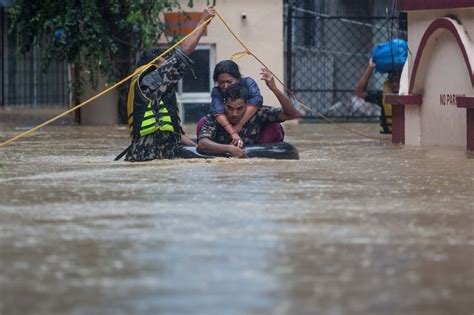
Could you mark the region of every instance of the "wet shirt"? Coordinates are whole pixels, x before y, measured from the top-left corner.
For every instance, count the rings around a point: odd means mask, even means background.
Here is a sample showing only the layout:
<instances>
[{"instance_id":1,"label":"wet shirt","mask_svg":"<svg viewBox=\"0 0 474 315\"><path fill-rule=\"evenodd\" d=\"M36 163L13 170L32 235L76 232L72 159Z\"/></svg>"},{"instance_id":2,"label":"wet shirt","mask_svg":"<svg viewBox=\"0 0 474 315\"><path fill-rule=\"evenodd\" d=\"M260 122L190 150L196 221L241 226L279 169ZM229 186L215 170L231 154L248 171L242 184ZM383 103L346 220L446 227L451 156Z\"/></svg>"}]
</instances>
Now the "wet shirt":
<instances>
[{"instance_id":1,"label":"wet shirt","mask_svg":"<svg viewBox=\"0 0 474 315\"><path fill-rule=\"evenodd\" d=\"M282 121L278 118L283 110L281 108L263 107L262 109L258 110L256 114L245 124L239 134L245 145L249 145L256 144L258 140L263 125L267 123L280 122ZM229 144L232 139L230 136L211 114L210 114L205 117L204 124L198 136L198 140L205 138L208 138L216 143L225 144Z\"/></svg>"},{"instance_id":2,"label":"wet shirt","mask_svg":"<svg viewBox=\"0 0 474 315\"><path fill-rule=\"evenodd\" d=\"M160 101L163 100L175 127L175 132L163 131L158 131L142 137L134 138L126 155L125 160L130 161L143 161L155 159L167 159L175 157L175 152L180 143L182 129L179 123L179 117L176 102L173 101L175 97L174 94L176 84L182 77L186 69L192 62L190 58L178 47L160 68L152 71L144 75L139 84L141 89L146 97L153 100L153 110L157 116Z\"/></svg>"},{"instance_id":3,"label":"wet shirt","mask_svg":"<svg viewBox=\"0 0 474 315\"><path fill-rule=\"evenodd\" d=\"M380 123L381 129L380 133L389 134L391 133L391 116L387 117L385 108L383 105L383 97L384 99L383 91L379 90L374 90L376 91L367 91L366 98L365 96L365 101L370 103L375 104L381 107Z\"/></svg>"},{"instance_id":4,"label":"wet shirt","mask_svg":"<svg viewBox=\"0 0 474 315\"><path fill-rule=\"evenodd\" d=\"M193 63L191 59L179 48L177 48L161 67L144 75L139 84L142 91L148 98L153 100L153 110L156 116L159 116L158 111L160 101L162 100L172 121L175 131L182 133L182 129L180 125L180 119L176 100L175 91L177 83L183 76L187 67Z\"/></svg>"},{"instance_id":5,"label":"wet shirt","mask_svg":"<svg viewBox=\"0 0 474 315\"><path fill-rule=\"evenodd\" d=\"M165 93L162 97L163 105L168 111L170 117L172 117L174 127L177 132L181 134L185 134L184 130L182 128L181 123L181 119L179 113L179 109L177 104L176 89L177 88L173 88Z\"/></svg>"},{"instance_id":6,"label":"wet shirt","mask_svg":"<svg viewBox=\"0 0 474 315\"><path fill-rule=\"evenodd\" d=\"M171 54L164 64L159 68L144 75L140 82L141 89L147 96L151 98L153 97L158 98L166 92L174 88L178 81L182 78L187 67L193 63L191 59L179 48L176 48Z\"/></svg>"},{"instance_id":7,"label":"wet shirt","mask_svg":"<svg viewBox=\"0 0 474 315\"><path fill-rule=\"evenodd\" d=\"M263 97L262 97L258 86L256 82L252 78L248 77L240 78L240 83L247 89L249 93L249 97L247 100L247 104L255 106L258 108L262 108L263 102ZM210 113L211 115L222 114L224 113L224 102L221 90L217 87L214 87L211 94L211 100Z\"/></svg>"}]
</instances>

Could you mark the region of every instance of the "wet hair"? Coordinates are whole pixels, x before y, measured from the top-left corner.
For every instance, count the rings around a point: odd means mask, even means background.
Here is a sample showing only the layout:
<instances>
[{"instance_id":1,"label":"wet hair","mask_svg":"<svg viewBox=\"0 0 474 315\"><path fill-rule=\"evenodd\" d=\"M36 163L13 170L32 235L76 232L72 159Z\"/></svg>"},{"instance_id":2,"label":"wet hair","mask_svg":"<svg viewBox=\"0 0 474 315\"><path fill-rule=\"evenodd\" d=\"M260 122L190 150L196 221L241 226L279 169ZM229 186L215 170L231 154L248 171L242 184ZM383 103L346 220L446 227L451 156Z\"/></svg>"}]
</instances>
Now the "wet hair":
<instances>
[{"instance_id":1,"label":"wet hair","mask_svg":"<svg viewBox=\"0 0 474 315\"><path fill-rule=\"evenodd\" d=\"M232 76L240 80L241 76L238 65L233 61L231 60L225 60L220 62L216 65L214 70L213 77L214 82L217 82L218 78L220 74L227 73Z\"/></svg>"},{"instance_id":2,"label":"wet hair","mask_svg":"<svg viewBox=\"0 0 474 315\"><path fill-rule=\"evenodd\" d=\"M229 100L236 101L234 100L240 99L247 100L249 95L248 89L243 86L243 85L239 83L237 83L230 85L225 91L223 97L224 97L224 101Z\"/></svg>"},{"instance_id":3,"label":"wet hair","mask_svg":"<svg viewBox=\"0 0 474 315\"><path fill-rule=\"evenodd\" d=\"M136 66L137 68L147 64L161 54L164 51L161 49L154 48L147 51L142 52L138 58L137 59Z\"/></svg>"}]
</instances>

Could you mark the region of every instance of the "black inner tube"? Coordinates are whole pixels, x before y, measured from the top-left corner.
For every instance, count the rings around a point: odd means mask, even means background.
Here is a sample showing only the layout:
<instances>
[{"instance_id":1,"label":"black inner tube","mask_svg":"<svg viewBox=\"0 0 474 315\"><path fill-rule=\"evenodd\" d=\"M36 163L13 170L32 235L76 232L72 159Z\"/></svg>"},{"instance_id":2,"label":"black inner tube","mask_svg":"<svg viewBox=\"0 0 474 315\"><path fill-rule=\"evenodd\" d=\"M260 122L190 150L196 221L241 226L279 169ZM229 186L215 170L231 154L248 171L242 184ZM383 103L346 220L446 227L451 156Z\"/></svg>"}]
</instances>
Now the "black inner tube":
<instances>
[{"instance_id":1,"label":"black inner tube","mask_svg":"<svg viewBox=\"0 0 474 315\"><path fill-rule=\"evenodd\" d=\"M281 142L279 143L263 144L251 145L245 146L243 150L249 158L267 158L274 159L299 160L299 153L297 149L291 144L286 142ZM195 147L191 146L182 146L178 149L177 156L179 158L187 159L194 158L203 158L205 159L219 157L231 157L231 154L211 154L200 151Z\"/></svg>"}]
</instances>

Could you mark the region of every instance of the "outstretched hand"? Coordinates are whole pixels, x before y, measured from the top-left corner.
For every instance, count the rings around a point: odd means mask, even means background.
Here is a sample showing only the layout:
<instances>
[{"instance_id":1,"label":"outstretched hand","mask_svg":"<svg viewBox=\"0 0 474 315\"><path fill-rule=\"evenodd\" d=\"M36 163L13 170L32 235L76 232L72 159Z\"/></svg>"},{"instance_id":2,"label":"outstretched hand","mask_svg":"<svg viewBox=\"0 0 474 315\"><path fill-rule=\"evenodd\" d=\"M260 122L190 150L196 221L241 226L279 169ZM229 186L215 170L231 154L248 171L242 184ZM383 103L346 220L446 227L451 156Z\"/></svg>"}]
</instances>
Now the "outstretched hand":
<instances>
[{"instance_id":1,"label":"outstretched hand","mask_svg":"<svg viewBox=\"0 0 474 315\"><path fill-rule=\"evenodd\" d=\"M214 17L216 14L216 12L213 6L208 6L203 12L202 16L202 20L204 20L204 21L210 18L210 17Z\"/></svg>"},{"instance_id":2,"label":"outstretched hand","mask_svg":"<svg viewBox=\"0 0 474 315\"><path fill-rule=\"evenodd\" d=\"M240 136L237 132L235 132L231 134L232 139L231 144L240 148L244 147L243 146L243 141Z\"/></svg>"},{"instance_id":3,"label":"outstretched hand","mask_svg":"<svg viewBox=\"0 0 474 315\"><path fill-rule=\"evenodd\" d=\"M236 146L230 145L228 150L232 157L239 158L246 158L248 157L245 153L242 148Z\"/></svg>"},{"instance_id":4,"label":"outstretched hand","mask_svg":"<svg viewBox=\"0 0 474 315\"><path fill-rule=\"evenodd\" d=\"M260 73L262 76L261 80L264 80L267 86L272 90L276 88L277 88L274 78L273 74L266 68L261 68L261 71L263 72Z\"/></svg>"},{"instance_id":5,"label":"outstretched hand","mask_svg":"<svg viewBox=\"0 0 474 315\"><path fill-rule=\"evenodd\" d=\"M370 58L368 64L368 68L373 69L377 66L376 65L373 60L374 59Z\"/></svg>"}]
</instances>

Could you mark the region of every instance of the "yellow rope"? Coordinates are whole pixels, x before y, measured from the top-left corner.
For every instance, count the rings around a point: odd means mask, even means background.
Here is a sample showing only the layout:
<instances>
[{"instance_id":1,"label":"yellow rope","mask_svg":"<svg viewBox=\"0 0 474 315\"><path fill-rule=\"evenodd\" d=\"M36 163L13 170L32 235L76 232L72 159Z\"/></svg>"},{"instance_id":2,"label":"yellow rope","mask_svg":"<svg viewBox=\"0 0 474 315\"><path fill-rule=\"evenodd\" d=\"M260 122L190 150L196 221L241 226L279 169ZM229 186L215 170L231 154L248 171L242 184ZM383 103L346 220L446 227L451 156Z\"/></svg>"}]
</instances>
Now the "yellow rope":
<instances>
[{"instance_id":1,"label":"yellow rope","mask_svg":"<svg viewBox=\"0 0 474 315\"><path fill-rule=\"evenodd\" d=\"M216 13L227 29L246 51L237 54L237 58L246 54L253 56L260 64L271 72L276 80L280 83L289 94L292 97L297 101L307 110L345 130L364 137L377 140L388 141L387 139L369 136L355 130L343 126L339 124L332 119L307 106L297 98L293 92L252 52L248 48L233 31L226 22L216 9ZM10 139L0 143L0 147L5 146L17 140L30 134L39 129L64 116L90 103L96 99L121 85L142 71L143 71L143 66L142 68L137 69L131 74L103 91L81 103L58 115L26 131L15 136ZM207 25L214 17L210 17L203 23L197 27L189 34L180 40L147 64L147 67L165 55L184 41L201 28Z\"/></svg>"},{"instance_id":2,"label":"yellow rope","mask_svg":"<svg viewBox=\"0 0 474 315\"><path fill-rule=\"evenodd\" d=\"M235 61L245 56L249 55L249 52L245 51L243 52L234 53L231 57L231 60L234 61Z\"/></svg>"},{"instance_id":3,"label":"yellow rope","mask_svg":"<svg viewBox=\"0 0 474 315\"><path fill-rule=\"evenodd\" d=\"M148 64L137 69L132 73L128 76L106 89L96 95L60 114L36 126L31 129L17 135L1 143L0 142L0 147L5 146L17 140L30 134L39 129L64 116L90 103L101 96L107 93L126 82L133 77L138 74L142 72L146 68L152 64L165 55L184 41L197 31L208 24L214 17L212 16L205 21L205 22L198 26L190 33L176 43L170 47L164 52L149 62Z\"/></svg>"},{"instance_id":4,"label":"yellow rope","mask_svg":"<svg viewBox=\"0 0 474 315\"><path fill-rule=\"evenodd\" d=\"M389 139L378 137L373 137L352 129L341 125L334 120L315 110L306 105L298 99L294 93L265 65L242 41L233 31L229 26L224 19L216 9L216 14L236 40L238 41L245 50L244 52L234 54L231 59L234 59L236 55L239 58L246 54L253 56L262 66L268 69L272 73L274 77L283 87L288 93L292 97L302 105L306 110L315 114L320 117L324 120L328 121L334 124L340 128L363 137L376 140L387 141L392 141Z\"/></svg>"}]
</instances>

